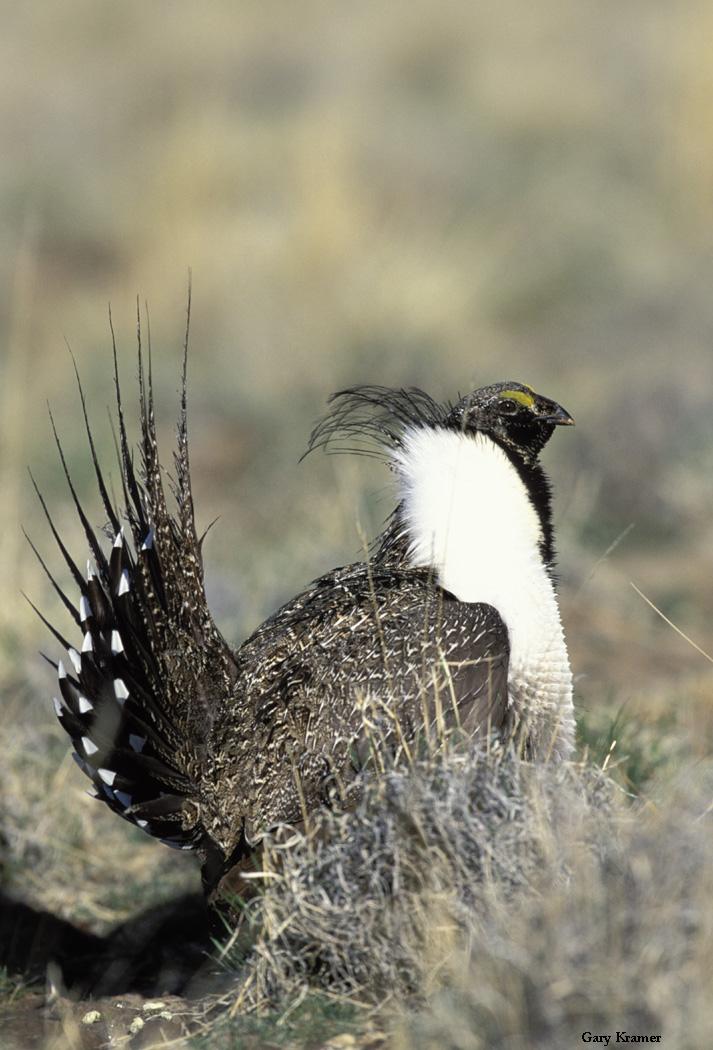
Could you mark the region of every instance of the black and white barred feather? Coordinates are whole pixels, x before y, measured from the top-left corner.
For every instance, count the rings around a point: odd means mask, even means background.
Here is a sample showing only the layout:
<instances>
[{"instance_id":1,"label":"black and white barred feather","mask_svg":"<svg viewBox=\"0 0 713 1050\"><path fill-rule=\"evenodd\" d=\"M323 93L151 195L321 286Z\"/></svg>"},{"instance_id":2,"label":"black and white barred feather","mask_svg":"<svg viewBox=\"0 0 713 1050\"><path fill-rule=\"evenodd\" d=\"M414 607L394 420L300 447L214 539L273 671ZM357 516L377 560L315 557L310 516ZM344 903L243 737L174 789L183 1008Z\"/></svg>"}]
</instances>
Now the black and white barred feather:
<instances>
[{"instance_id":1,"label":"black and white barred feather","mask_svg":"<svg viewBox=\"0 0 713 1050\"><path fill-rule=\"evenodd\" d=\"M92 793L120 816L175 848L190 849L203 844L205 832L198 818L199 781L210 732L214 696L231 682L236 672L232 653L215 626L205 601L200 541L196 533L189 467L186 410L187 329L184 347L181 401L173 487L175 511L169 510L157 448L150 351L145 369L139 324L138 371L141 437L139 469L135 468L124 417L115 340L113 352L119 455L123 501L121 508L111 498L97 455L82 385L77 373L82 413L98 487L112 540L108 550L103 536L92 525L78 497L52 417L51 422L62 468L92 556L83 576L57 531L43 495L35 488L52 533L78 589L78 605L60 588L33 544L33 548L58 594L83 635L76 648L39 613L68 655L56 663L59 689L53 703L60 723L72 739L75 761L92 783Z\"/></svg>"}]
</instances>

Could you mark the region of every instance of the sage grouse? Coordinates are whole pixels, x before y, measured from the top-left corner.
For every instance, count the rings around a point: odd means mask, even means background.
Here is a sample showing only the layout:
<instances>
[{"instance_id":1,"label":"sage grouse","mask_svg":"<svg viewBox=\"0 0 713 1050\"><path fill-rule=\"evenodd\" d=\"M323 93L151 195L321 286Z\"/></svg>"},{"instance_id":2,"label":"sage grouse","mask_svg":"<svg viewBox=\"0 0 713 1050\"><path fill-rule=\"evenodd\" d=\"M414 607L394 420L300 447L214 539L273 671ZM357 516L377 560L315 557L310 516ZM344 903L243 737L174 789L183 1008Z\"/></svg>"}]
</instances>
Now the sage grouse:
<instances>
[{"instance_id":1,"label":"sage grouse","mask_svg":"<svg viewBox=\"0 0 713 1050\"><path fill-rule=\"evenodd\" d=\"M213 621L203 588L202 541L195 527L187 441L185 356L172 500L166 496L157 446L151 376L139 357L140 465L135 467L122 406L115 350L114 362L123 507L114 502L98 461L80 382L79 391L93 465L113 547L106 549L76 495L59 440L60 458L92 558L83 577L37 491L52 532L79 591L77 606L49 576L84 638L77 649L44 619L69 656L55 665L61 694L53 701L58 719L72 740L75 761L91 781L93 794L126 820L175 848L198 851L209 893L225 873L245 864L267 830L301 822L310 809L358 794L359 775L368 764L375 731L393 752L415 746L426 724L438 721L470 736L479 731L512 734L531 757L565 759L574 745L571 674L553 580L554 547L548 482L537 458L557 425L574 423L565 410L521 383L503 382L484 387L452 403L439 404L421 390L358 386L333 395L329 414L313 430L308 449L328 445L343 451L370 451L385 460L396 476L398 504L367 560L330 571L271 616L237 649L230 648Z\"/></svg>"}]
</instances>

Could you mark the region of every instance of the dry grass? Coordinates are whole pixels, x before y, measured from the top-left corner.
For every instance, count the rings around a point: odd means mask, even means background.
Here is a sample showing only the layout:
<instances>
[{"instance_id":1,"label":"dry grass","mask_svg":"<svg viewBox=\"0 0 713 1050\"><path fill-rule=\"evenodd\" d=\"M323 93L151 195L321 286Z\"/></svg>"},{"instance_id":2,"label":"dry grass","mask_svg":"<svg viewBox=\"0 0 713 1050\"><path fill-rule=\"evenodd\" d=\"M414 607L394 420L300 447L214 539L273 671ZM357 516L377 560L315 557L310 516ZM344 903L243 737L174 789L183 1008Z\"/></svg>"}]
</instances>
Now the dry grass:
<instances>
[{"instance_id":1,"label":"dry grass","mask_svg":"<svg viewBox=\"0 0 713 1050\"><path fill-rule=\"evenodd\" d=\"M709 763L677 779L654 804L628 799L601 770L581 764L534 768L497 747L438 756L372 782L358 811L346 815L320 814L307 834L269 848L263 867L264 892L247 906L242 923L224 949L224 961L235 968L240 987L230 1014L269 1009L279 1017L318 996L354 1005L357 1017L375 1016L392 1035L393 1050L564 1049L578 1043L585 1031L662 1035L664 1045L694 1049L705 1045L711 1022L708 981L713 955L713 928L709 906L713 868L711 826L713 771ZM224 1022L215 1030L226 1038L237 1030ZM253 930L254 944L245 949L247 931Z\"/></svg>"},{"instance_id":2,"label":"dry grass","mask_svg":"<svg viewBox=\"0 0 713 1050\"><path fill-rule=\"evenodd\" d=\"M712 1021L707 987L713 955L713 928L707 903L711 894L712 851L710 825L711 776L708 768L680 787L661 807L597 822L598 813L585 814L588 835L593 834L597 849L583 850L580 838L556 828L546 833L562 846L569 873L566 879L556 878L560 867L549 860L542 867L540 892L527 894L494 911L471 931L460 951L449 955L437 992L428 999L428 1010L404 1024L395 1046L452 1050L550 1048L561 1050L581 1042L583 1032L662 1035L662 1044L692 1050L707 1045Z\"/></svg>"},{"instance_id":3,"label":"dry grass","mask_svg":"<svg viewBox=\"0 0 713 1050\"><path fill-rule=\"evenodd\" d=\"M429 991L463 932L518 896L540 888L543 865L561 881L568 875L560 856L565 843L587 854L602 840L598 830L610 807L611 785L595 771L573 766L544 768L521 763L495 742L486 750L445 754L381 776L367 787L365 798L355 813L318 815L306 837L294 836L289 845L270 844L263 863L264 890L255 903L247 906L244 922L258 930L258 942L246 964L241 957L244 984L237 1002L239 1007L284 1006L311 989L371 1002L408 1001ZM239 947L244 933L238 925L233 940ZM231 943L223 950L230 957Z\"/></svg>"}]
</instances>

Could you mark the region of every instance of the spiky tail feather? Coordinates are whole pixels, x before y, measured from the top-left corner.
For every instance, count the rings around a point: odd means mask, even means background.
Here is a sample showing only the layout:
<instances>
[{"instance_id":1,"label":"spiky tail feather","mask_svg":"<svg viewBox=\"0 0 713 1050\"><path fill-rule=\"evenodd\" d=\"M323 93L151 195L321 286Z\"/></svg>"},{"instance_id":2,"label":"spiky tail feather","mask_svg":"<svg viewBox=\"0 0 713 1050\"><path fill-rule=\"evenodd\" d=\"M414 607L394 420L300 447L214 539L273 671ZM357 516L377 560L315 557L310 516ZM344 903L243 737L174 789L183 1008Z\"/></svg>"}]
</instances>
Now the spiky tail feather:
<instances>
[{"instance_id":1,"label":"spiky tail feather","mask_svg":"<svg viewBox=\"0 0 713 1050\"><path fill-rule=\"evenodd\" d=\"M56 664L60 696L53 700L57 717L73 741L75 761L92 782L92 793L116 813L174 848L214 851L200 787L213 715L220 697L231 691L235 678L234 655L213 622L205 597L200 540L196 533L189 467L186 402L186 381L190 303L189 296L173 490L175 512L169 511L159 460L154 413L150 342L147 372L144 367L140 321L137 326L140 428L140 470L135 469L124 417L114 331L111 327L118 428L118 450L124 501L121 510L111 499L97 456L80 377L74 364L83 415L96 480L114 543L107 555L79 500L51 414L50 418L62 468L92 555L84 578L63 542L37 485L33 484L55 540L80 592L78 608L56 582L34 545L30 543L58 595L84 635L80 648L76 648L36 609L56 639L67 649L69 667L60 659Z\"/></svg>"}]
</instances>

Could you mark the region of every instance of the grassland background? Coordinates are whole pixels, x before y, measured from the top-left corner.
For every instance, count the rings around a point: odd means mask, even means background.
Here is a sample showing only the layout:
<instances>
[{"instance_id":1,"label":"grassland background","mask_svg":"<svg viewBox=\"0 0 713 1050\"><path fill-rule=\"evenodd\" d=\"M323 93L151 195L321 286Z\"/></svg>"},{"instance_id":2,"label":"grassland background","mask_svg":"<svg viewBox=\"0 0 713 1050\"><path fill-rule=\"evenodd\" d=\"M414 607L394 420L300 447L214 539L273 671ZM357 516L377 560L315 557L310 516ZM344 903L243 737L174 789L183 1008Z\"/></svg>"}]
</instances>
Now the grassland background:
<instances>
[{"instance_id":1,"label":"grassland background","mask_svg":"<svg viewBox=\"0 0 713 1050\"><path fill-rule=\"evenodd\" d=\"M390 506L388 482L370 463L317 457L296 462L328 392L351 382L417 384L442 397L502 378L522 379L562 402L577 417L577 430L556 435L545 460L555 482L562 602L586 741L602 749L609 724L623 706L614 757L627 755L626 774L640 776L707 756L713 736L711 665L658 618L629 585L631 580L705 648L713 648L713 353L713 65L710 49L713 14L705 3L472 2L139 4L73 0L61 5L0 3L0 671L4 889L27 900L102 930L146 902L198 883L190 860L157 848L87 799L51 713L52 675L36 654L53 646L18 592L27 591L44 610L58 606L20 533L21 521L58 567L25 471L31 464L78 559L84 548L51 445L45 402L51 403L81 492L94 499L66 339L77 357L105 457L114 455L105 409L111 398L107 302L111 302L126 384L133 378L136 295L149 303L162 438L170 448L189 267L194 297L190 377L193 466L199 522L221 516L206 545L207 588L225 634L238 641L280 602L322 570L353 558Z\"/></svg>"}]
</instances>

